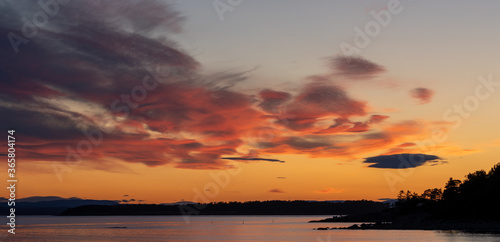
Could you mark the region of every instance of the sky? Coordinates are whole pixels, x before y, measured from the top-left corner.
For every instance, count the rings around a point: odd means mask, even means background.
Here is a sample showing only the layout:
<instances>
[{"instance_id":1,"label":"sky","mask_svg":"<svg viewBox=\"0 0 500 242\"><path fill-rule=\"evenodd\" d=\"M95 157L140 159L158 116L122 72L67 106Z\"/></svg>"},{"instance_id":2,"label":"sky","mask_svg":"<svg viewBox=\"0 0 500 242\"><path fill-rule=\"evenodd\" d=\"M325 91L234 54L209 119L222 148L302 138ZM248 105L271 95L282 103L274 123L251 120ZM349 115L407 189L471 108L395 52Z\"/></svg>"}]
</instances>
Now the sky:
<instances>
[{"instance_id":1,"label":"sky","mask_svg":"<svg viewBox=\"0 0 500 242\"><path fill-rule=\"evenodd\" d=\"M498 64L500 36L498 28L500 3L493 1L257 1L244 0L186 1L50 1L48 5L13 0L0 2L0 51L0 98L1 126L4 131L15 130L17 197L53 196L116 200L131 199L147 203L169 203L183 200L202 202L266 200L341 200L394 198L401 189L421 192L428 188L441 188L450 177L461 179L468 173L481 169L488 170L499 161L500 134L498 109L500 84ZM7 160L7 147L0 155ZM7 178L6 160L2 173Z\"/></svg>"}]
</instances>

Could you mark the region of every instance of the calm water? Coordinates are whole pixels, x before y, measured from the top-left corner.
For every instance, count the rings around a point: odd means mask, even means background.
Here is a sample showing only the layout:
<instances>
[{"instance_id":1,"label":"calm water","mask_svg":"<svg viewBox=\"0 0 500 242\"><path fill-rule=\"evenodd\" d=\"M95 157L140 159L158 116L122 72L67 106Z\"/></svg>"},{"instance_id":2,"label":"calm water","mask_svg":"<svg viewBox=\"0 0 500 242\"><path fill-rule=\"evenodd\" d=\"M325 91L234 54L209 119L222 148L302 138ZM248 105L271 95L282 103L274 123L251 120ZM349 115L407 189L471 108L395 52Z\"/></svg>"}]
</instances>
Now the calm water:
<instances>
[{"instance_id":1,"label":"calm water","mask_svg":"<svg viewBox=\"0 0 500 242\"><path fill-rule=\"evenodd\" d=\"M424 231L405 231L371 230L360 231L352 230L338 230L318 231L312 229L318 227L334 227L349 226L353 223L307 224L307 220L320 219L330 216L191 216L187 222L182 216L119 216L97 217L92 216L74 217L23 216L17 219L16 234L5 237L6 231L6 226L2 226L2 241L325 241L463 241L500 241L500 235L474 234L466 234L458 232Z\"/></svg>"}]
</instances>

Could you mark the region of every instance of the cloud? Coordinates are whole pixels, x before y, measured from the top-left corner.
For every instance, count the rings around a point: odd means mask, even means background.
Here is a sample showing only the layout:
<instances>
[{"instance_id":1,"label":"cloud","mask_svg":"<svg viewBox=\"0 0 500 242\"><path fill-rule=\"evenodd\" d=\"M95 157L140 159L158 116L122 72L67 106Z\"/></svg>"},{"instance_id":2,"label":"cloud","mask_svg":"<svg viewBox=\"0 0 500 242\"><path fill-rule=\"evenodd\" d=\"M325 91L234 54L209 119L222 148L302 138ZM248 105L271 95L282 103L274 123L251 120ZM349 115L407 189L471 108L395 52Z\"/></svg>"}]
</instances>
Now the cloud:
<instances>
[{"instance_id":1,"label":"cloud","mask_svg":"<svg viewBox=\"0 0 500 242\"><path fill-rule=\"evenodd\" d=\"M286 179L286 177L277 177L277 179Z\"/></svg>"},{"instance_id":2,"label":"cloud","mask_svg":"<svg viewBox=\"0 0 500 242\"><path fill-rule=\"evenodd\" d=\"M123 199L119 202L126 203L134 202L137 200L133 199Z\"/></svg>"},{"instance_id":3,"label":"cloud","mask_svg":"<svg viewBox=\"0 0 500 242\"><path fill-rule=\"evenodd\" d=\"M426 88L414 88L416 89L412 89L410 92L411 97L417 100L419 104L424 104L429 103L434 95L434 91L430 89Z\"/></svg>"},{"instance_id":4,"label":"cloud","mask_svg":"<svg viewBox=\"0 0 500 242\"><path fill-rule=\"evenodd\" d=\"M277 162L281 163L285 163L285 161L276 159L257 158L247 157L223 157L220 159L235 160L247 160L262 161Z\"/></svg>"},{"instance_id":5,"label":"cloud","mask_svg":"<svg viewBox=\"0 0 500 242\"><path fill-rule=\"evenodd\" d=\"M403 143L397 146L400 147L409 147L417 145L416 144L412 142L407 142Z\"/></svg>"},{"instance_id":6,"label":"cloud","mask_svg":"<svg viewBox=\"0 0 500 242\"><path fill-rule=\"evenodd\" d=\"M372 129L371 125L380 123L389 118L389 116L381 115L372 115L369 119L363 122L353 122L346 118L337 118L333 120L334 124L330 126L326 129L316 132L318 134L330 134L344 132L353 132L355 133L366 132Z\"/></svg>"},{"instance_id":7,"label":"cloud","mask_svg":"<svg viewBox=\"0 0 500 242\"><path fill-rule=\"evenodd\" d=\"M309 150L318 148L327 147L331 146L332 143L329 141L320 137L315 137L311 136L313 137L290 137L286 139L283 143L297 150Z\"/></svg>"},{"instance_id":8,"label":"cloud","mask_svg":"<svg viewBox=\"0 0 500 242\"><path fill-rule=\"evenodd\" d=\"M20 151L27 160L65 161L68 157L67 145L75 150L80 141L88 141L88 134L103 138L83 159L99 163L108 159L116 159L128 162L138 162L151 167L169 164L179 168L198 169L220 169L226 166L226 161L219 159L223 155L235 154L248 130L266 122L267 117L253 106L250 95L228 90L231 85L245 78L243 73L229 72L209 77L198 74L199 63L188 54L178 48L178 44L169 40L172 35L181 31L184 19L172 6L161 1L71 2L59 8L57 15L50 19L50 24L40 29L37 35L27 43L19 44L19 53L15 54L8 38L0 40L0 49L6 58L19 61L1 61L0 80L0 114L6 118L0 121L1 127L23 130L19 135L25 143ZM21 13L27 9L40 10L37 4L30 1L12 1L0 7L2 12L0 30L5 37L9 32L21 34ZM110 132L104 132L101 125L104 121L114 129Z\"/></svg>"},{"instance_id":9,"label":"cloud","mask_svg":"<svg viewBox=\"0 0 500 242\"><path fill-rule=\"evenodd\" d=\"M334 114L341 116L364 115L365 113L365 103L360 101L355 100L349 97L345 90L338 86L318 81L319 82L313 82L307 85L303 90L296 98L295 103L298 104L300 103L312 113L316 112Z\"/></svg>"},{"instance_id":10,"label":"cloud","mask_svg":"<svg viewBox=\"0 0 500 242\"><path fill-rule=\"evenodd\" d=\"M270 113L276 113L276 108L288 101L290 100L292 95L288 93L284 92L274 91L269 89L265 89L261 91L260 90L259 96L262 100L262 101L259 105L262 109Z\"/></svg>"},{"instance_id":11,"label":"cloud","mask_svg":"<svg viewBox=\"0 0 500 242\"><path fill-rule=\"evenodd\" d=\"M329 187L326 188L321 190L315 191L313 192L322 194L335 193L341 193L345 190L341 189L337 189Z\"/></svg>"},{"instance_id":12,"label":"cloud","mask_svg":"<svg viewBox=\"0 0 500 242\"><path fill-rule=\"evenodd\" d=\"M283 193L285 192L280 189L272 189L267 192L274 193Z\"/></svg>"},{"instance_id":13,"label":"cloud","mask_svg":"<svg viewBox=\"0 0 500 242\"><path fill-rule=\"evenodd\" d=\"M336 128L322 128L326 126L317 126L306 130L302 130L292 133L288 132L281 135L275 135L271 141L262 142L258 142L259 153L268 155L275 154L303 154L312 158L326 158L344 161L350 161L356 159L364 159L366 154L375 153L382 155L389 155L407 153L418 153L422 152L422 141L418 144L411 142L417 140L424 141L431 137L436 128L442 128L451 125L446 123L421 120L405 120L392 123L384 122L388 117L383 118L373 114L374 117L367 117L365 121L357 121L369 125L363 132L345 132L355 126L353 121L349 119L335 119L334 121ZM478 150L465 150L454 144L444 143L437 146L432 147L437 156L454 156L454 154L469 154ZM324 120L322 125L327 125L327 120ZM424 148L427 148L424 143Z\"/></svg>"},{"instance_id":14,"label":"cloud","mask_svg":"<svg viewBox=\"0 0 500 242\"><path fill-rule=\"evenodd\" d=\"M50 18L49 24L40 28L37 35L19 46L16 55L8 38L0 38L0 50L3 56L0 60L0 127L20 130L18 138L24 142L17 150L26 162L50 161L61 162L83 160L80 167L127 172L126 163L138 163L149 167L166 166L185 169L228 169L233 162L267 161L285 163L281 160L262 158L275 154L304 154L311 157L360 158L367 152L386 151L394 147L410 150L414 147L397 147L397 145L429 136L429 132L422 132L421 126L410 122L387 123L388 116L373 113L368 102L353 97L346 88L335 82L336 75L317 75L305 78L302 83L286 92L268 87L256 90L242 91L234 86L247 79L249 72L225 71L211 75L205 74L200 63L174 41L176 34L182 31L184 17L169 4L162 1L72 1L60 7L57 15ZM7 36L10 32L22 35L22 16L31 9L33 13L41 9L34 1L11 1L0 7L0 34ZM342 77L355 79L371 77L385 71L384 67L360 58L339 57L332 60L333 66ZM75 156L67 149L77 150L85 142L92 142L91 151ZM251 149L259 149L259 155L240 156Z\"/></svg>"},{"instance_id":15,"label":"cloud","mask_svg":"<svg viewBox=\"0 0 500 242\"><path fill-rule=\"evenodd\" d=\"M300 130L307 130L315 126L316 123L322 118L326 116L337 116L343 118L347 118L353 116L364 116L366 113L366 102L361 101L351 98L344 89L339 86L332 83L323 77L311 77L309 82L303 88L285 107L286 115L282 118L281 123L290 129L299 131Z\"/></svg>"},{"instance_id":16,"label":"cloud","mask_svg":"<svg viewBox=\"0 0 500 242\"><path fill-rule=\"evenodd\" d=\"M351 78L352 79L358 79L374 77L376 75L380 73L385 72L385 68L377 64L359 57L343 56L332 58L331 62L333 66L338 72L340 74Z\"/></svg>"},{"instance_id":17,"label":"cloud","mask_svg":"<svg viewBox=\"0 0 500 242\"><path fill-rule=\"evenodd\" d=\"M435 155L417 154L408 154L406 153L404 154L383 155L365 158L364 163L372 164L367 167L380 168L399 169L403 169L412 168L424 165L424 164L429 163L434 164L443 159Z\"/></svg>"}]
</instances>

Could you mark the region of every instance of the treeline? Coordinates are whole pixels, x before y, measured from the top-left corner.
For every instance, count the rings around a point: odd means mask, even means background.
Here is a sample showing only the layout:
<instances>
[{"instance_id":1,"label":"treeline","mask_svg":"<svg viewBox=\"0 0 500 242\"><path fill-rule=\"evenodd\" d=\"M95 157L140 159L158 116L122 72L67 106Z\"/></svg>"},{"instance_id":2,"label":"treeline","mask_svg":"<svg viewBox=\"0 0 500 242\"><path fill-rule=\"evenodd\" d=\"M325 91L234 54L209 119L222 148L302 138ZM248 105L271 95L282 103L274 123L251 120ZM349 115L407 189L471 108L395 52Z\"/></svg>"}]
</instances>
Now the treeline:
<instances>
[{"instance_id":1,"label":"treeline","mask_svg":"<svg viewBox=\"0 0 500 242\"><path fill-rule=\"evenodd\" d=\"M329 215L361 214L379 212L389 208L388 203L377 202L365 200L357 201L330 202L306 201L261 201L239 202L223 202L200 204L170 205L138 204L124 204L108 206L96 205L88 205L68 209L59 215L66 216L99 215Z\"/></svg>"},{"instance_id":2,"label":"treeline","mask_svg":"<svg viewBox=\"0 0 500 242\"><path fill-rule=\"evenodd\" d=\"M438 218L460 219L461 218L489 220L500 220L500 163L498 163L488 172L481 170L468 174L463 181L451 177L444 186L444 190L439 188L427 189L421 194L409 191L400 191L398 195L398 200L395 205L395 211L402 215L422 211L432 214Z\"/></svg>"}]
</instances>

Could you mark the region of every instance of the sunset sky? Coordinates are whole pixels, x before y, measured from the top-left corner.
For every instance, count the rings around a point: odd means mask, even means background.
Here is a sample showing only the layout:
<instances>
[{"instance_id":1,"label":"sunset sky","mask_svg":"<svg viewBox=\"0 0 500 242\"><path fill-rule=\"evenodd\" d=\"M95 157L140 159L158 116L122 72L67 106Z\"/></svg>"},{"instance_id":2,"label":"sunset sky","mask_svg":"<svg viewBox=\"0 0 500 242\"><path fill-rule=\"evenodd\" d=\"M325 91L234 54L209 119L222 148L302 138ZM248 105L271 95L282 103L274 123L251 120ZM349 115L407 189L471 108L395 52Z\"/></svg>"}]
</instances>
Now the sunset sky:
<instances>
[{"instance_id":1,"label":"sunset sky","mask_svg":"<svg viewBox=\"0 0 500 242\"><path fill-rule=\"evenodd\" d=\"M489 168L500 161L499 103L500 99L500 29L500 2L494 1L266 1L262 0L168 1L61 1L56 5L42 6L33 1L0 1L0 51L0 108L2 133L15 128L18 185L17 197L53 196L116 200L133 199L149 203L170 203L182 200L201 202L287 199L330 200L395 198L400 189L417 191L442 186L451 177L462 179L469 172ZM7 164L5 160L1 170L7 180ZM7 147L0 154L6 161Z\"/></svg>"}]
</instances>

